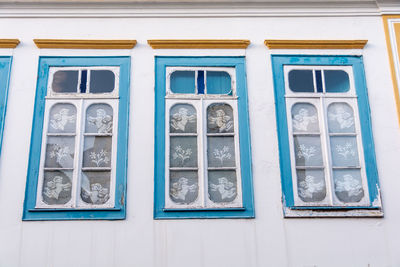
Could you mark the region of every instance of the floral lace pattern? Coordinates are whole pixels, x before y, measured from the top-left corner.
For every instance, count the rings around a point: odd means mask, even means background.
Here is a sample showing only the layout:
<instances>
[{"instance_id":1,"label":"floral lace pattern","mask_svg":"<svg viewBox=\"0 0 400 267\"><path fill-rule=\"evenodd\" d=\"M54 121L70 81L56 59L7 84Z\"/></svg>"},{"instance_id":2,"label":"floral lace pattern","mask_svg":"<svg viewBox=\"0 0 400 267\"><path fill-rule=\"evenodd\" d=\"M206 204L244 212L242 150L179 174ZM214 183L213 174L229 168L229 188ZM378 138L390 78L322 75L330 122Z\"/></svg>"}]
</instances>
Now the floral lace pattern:
<instances>
[{"instance_id":1,"label":"floral lace pattern","mask_svg":"<svg viewBox=\"0 0 400 267\"><path fill-rule=\"evenodd\" d=\"M304 159L308 160L312 157L316 155L316 151L317 151L315 146L307 146L303 144L302 144L298 146L298 150L297 154L298 158L306 158Z\"/></svg>"},{"instance_id":2,"label":"floral lace pattern","mask_svg":"<svg viewBox=\"0 0 400 267\"><path fill-rule=\"evenodd\" d=\"M67 123L74 123L75 121L75 116L73 115L69 115L71 109L63 108L57 113L53 114L52 119L50 119L50 125L53 129L58 130L64 130Z\"/></svg>"},{"instance_id":3,"label":"floral lace pattern","mask_svg":"<svg viewBox=\"0 0 400 267\"><path fill-rule=\"evenodd\" d=\"M301 108L296 115L293 116L293 126L296 130L301 131L307 131L310 124L313 123L317 122L317 115L313 114L315 115L310 116L308 110L304 108Z\"/></svg>"},{"instance_id":4,"label":"floral lace pattern","mask_svg":"<svg viewBox=\"0 0 400 267\"><path fill-rule=\"evenodd\" d=\"M70 191L71 189L71 183L67 183L63 184L62 182L63 178L60 176L55 176L53 179L53 180L47 182L45 188L44 186L44 190L43 194L49 198L58 199L61 192L66 191Z\"/></svg>"},{"instance_id":5,"label":"floral lace pattern","mask_svg":"<svg viewBox=\"0 0 400 267\"><path fill-rule=\"evenodd\" d=\"M335 188L336 192L343 193L341 192L347 193L349 197L352 197L357 196L363 193L363 189L360 181L349 174L344 174L340 180L339 179L335 181Z\"/></svg>"},{"instance_id":6,"label":"floral lace pattern","mask_svg":"<svg viewBox=\"0 0 400 267\"><path fill-rule=\"evenodd\" d=\"M342 156L346 159L350 156L354 156L353 157L356 155L356 151L353 148L352 144L349 142L347 142L343 145L339 145L338 143L335 148L337 153Z\"/></svg>"},{"instance_id":7,"label":"floral lace pattern","mask_svg":"<svg viewBox=\"0 0 400 267\"><path fill-rule=\"evenodd\" d=\"M215 191L219 193L222 200L232 198L236 196L236 189L235 184L231 182L225 177L220 177L222 178L218 178L218 184L216 184L210 183L210 187L211 191Z\"/></svg>"},{"instance_id":8,"label":"floral lace pattern","mask_svg":"<svg viewBox=\"0 0 400 267\"><path fill-rule=\"evenodd\" d=\"M110 162L109 152L107 150L103 149L101 149L98 153L94 152L91 152L89 158L90 156L91 162L93 162L98 168L102 163L106 164L109 162Z\"/></svg>"},{"instance_id":9,"label":"floral lace pattern","mask_svg":"<svg viewBox=\"0 0 400 267\"><path fill-rule=\"evenodd\" d=\"M104 188L100 183L94 183L90 185L90 190L82 190L82 198L88 200L93 204L103 204L107 202L110 196L109 197L109 192L108 188Z\"/></svg>"},{"instance_id":10,"label":"floral lace pattern","mask_svg":"<svg viewBox=\"0 0 400 267\"><path fill-rule=\"evenodd\" d=\"M218 127L218 131L221 132L228 131L232 129L233 127L233 122L231 117L225 114L225 112L223 109L219 109L215 111L215 112L216 117L210 116L208 118L210 124L214 124Z\"/></svg>"},{"instance_id":11,"label":"floral lace pattern","mask_svg":"<svg viewBox=\"0 0 400 267\"><path fill-rule=\"evenodd\" d=\"M228 146L224 146L221 150L215 149L214 149L213 153L215 158L220 160L221 166L223 163L224 159L231 159L232 155L229 153L229 149L230 150Z\"/></svg>"},{"instance_id":12,"label":"floral lace pattern","mask_svg":"<svg viewBox=\"0 0 400 267\"><path fill-rule=\"evenodd\" d=\"M87 120L89 124L96 126L98 134L99 133L111 133L112 131L113 122L112 121L112 116L108 115L104 109L98 108L96 111L96 117L88 116Z\"/></svg>"},{"instance_id":13,"label":"floral lace pattern","mask_svg":"<svg viewBox=\"0 0 400 267\"><path fill-rule=\"evenodd\" d=\"M308 175L307 175L304 180L299 183L299 196L303 198L313 198L313 194L318 193L320 193L324 191L325 185L323 181L318 182L314 176Z\"/></svg>"},{"instance_id":14,"label":"floral lace pattern","mask_svg":"<svg viewBox=\"0 0 400 267\"><path fill-rule=\"evenodd\" d=\"M181 160L181 164L183 165L185 160L189 159L192 154L192 149L188 148L189 149L183 149L179 144L179 146L174 147L175 151L173 154L173 158L175 159L179 158Z\"/></svg>"},{"instance_id":15,"label":"floral lace pattern","mask_svg":"<svg viewBox=\"0 0 400 267\"><path fill-rule=\"evenodd\" d=\"M49 155L50 155L50 158L56 158L56 162L60 164L62 164L62 160L63 161L69 158L70 150L69 146L66 146L57 144L53 144L52 147L53 148Z\"/></svg>"},{"instance_id":16,"label":"floral lace pattern","mask_svg":"<svg viewBox=\"0 0 400 267\"><path fill-rule=\"evenodd\" d=\"M180 177L177 182L172 183L170 190L170 195L173 199L185 201L188 193L191 192L193 193L196 192L198 186L197 183L195 183L191 185L188 184L188 179L184 177Z\"/></svg>"},{"instance_id":17,"label":"floral lace pattern","mask_svg":"<svg viewBox=\"0 0 400 267\"><path fill-rule=\"evenodd\" d=\"M192 123L196 122L196 116L194 115L188 115L189 111L187 108L179 108L178 112L173 114L171 120L171 127L177 130L185 131L185 130L187 123Z\"/></svg>"},{"instance_id":18,"label":"floral lace pattern","mask_svg":"<svg viewBox=\"0 0 400 267\"><path fill-rule=\"evenodd\" d=\"M328 116L329 120L334 121L336 121L339 125L341 130L342 129L346 129L352 127L354 124L354 119L351 113L348 112L341 106L336 105L333 109L333 112L328 112ZM328 110L331 111L331 110L332 109Z\"/></svg>"}]
</instances>

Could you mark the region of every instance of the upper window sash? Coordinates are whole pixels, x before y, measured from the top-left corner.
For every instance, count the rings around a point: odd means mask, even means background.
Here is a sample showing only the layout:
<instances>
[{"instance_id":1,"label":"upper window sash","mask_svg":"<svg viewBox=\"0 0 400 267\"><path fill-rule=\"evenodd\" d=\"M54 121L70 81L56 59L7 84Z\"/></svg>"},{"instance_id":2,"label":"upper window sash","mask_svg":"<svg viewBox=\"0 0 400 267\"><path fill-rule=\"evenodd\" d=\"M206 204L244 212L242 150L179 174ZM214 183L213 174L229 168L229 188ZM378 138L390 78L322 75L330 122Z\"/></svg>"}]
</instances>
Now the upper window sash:
<instances>
[{"instance_id":1,"label":"upper window sash","mask_svg":"<svg viewBox=\"0 0 400 267\"><path fill-rule=\"evenodd\" d=\"M200 67L184 66L186 67L178 66L172 67L166 67L166 84L167 88L166 93L166 98L191 98L195 99L206 98L216 98L221 99L221 97L230 99L237 98L236 89L236 75L235 68L229 67ZM228 74L231 80L230 85L230 91L225 94L214 94L208 93L207 88L207 72L224 72ZM194 93L176 93L171 90L171 78L174 72L178 72L176 71L194 72ZM202 79L204 83L204 87L199 91L199 72L203 73Z\"/></svg>"},{"instance_id":2,"label":"upper window sash","mask_svg":"<svg viewBox=\"0 0 400 267\"><path fill-rule=\"evenodd\" d=\"M86 66L88 67L80 66L70 66L66 67L49 67L49 76L47 86L47 94L46 98L118 98L119 94L119 84L120 68L115 66ZM98 71L111 72L114 76L113 90L109 92L98 93L91 90L92 85L90 81L93 81L92 73ZM71 92L65 93L56 92L54 88L55 74L63 71L66 72L76 72L76 77L74 77L76 81L75 92Z\"/></svg>"},{"instance_id":3,"label":"upper window sash","mask_svg":"<svg viewBox=\"0 0 400 267\"><path fill-rule=\"evenodd\" d=\"M356 93L352 66L344 66L334 65L330 66L322 65L284 65L285 89L285 97L355 97ZM312 75L312 92L297 92L292 89L289 83L289 73L296 70L307 71L311 72L310 79ZM349 89L344 92L328 92L326 87L327 81L325 71L340 71L346 73L349 80L348 81Z\"/></svg>"}]
</instances>

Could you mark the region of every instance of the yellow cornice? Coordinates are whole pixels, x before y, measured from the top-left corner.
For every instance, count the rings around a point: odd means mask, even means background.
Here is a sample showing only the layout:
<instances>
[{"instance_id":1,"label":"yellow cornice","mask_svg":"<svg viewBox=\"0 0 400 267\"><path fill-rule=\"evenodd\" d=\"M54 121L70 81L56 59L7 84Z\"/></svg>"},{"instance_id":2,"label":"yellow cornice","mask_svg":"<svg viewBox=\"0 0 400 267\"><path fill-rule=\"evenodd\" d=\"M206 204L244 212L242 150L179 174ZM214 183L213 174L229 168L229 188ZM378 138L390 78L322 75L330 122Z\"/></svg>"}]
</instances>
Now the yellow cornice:
<instances>
[{"instance_id":1,"label":"yellow cornice","mask_svg":"<svg viewBox=\"0 0 400 267\"><path fill-rule=\"evenodd\" d=\"M33 39L34 42L38 48L62 49L132 49L136 45L137 41L135 40L89 40L67 39Z\"/></svg>"},{"instance_id":2,"label":"yellow cornice","mask_svg":"<svg viewBox=\"0 0 400 267\"><path fill-rule=\"evenodd\" d=\"M269 49L363 49L367 42L367 40L265 40L264 43Z\"/></svg>"},{"instance_id":3,"label":"yellow cornice","mask_svg":"<svg viewBox=\"0 0 400 267\"><path fill-rule=\"evenodd\" d=\"M211 39L191 40L185 39L187 40L177 40L166 39L162 40L148 40L148 44L154 49L243 49L247 48L250 43L250 40L219 40Z\"/></svg>"},{"instance_id":4,"label":"yellow cornice","mask_svg":"<svg viewBox=\"0 0 400 267\"><path fill-rule=\"evenodd\" d=\"M16 48L17 46L20 42L18 39L0 39L0 48Z\"/></svg>"}]
</instances>

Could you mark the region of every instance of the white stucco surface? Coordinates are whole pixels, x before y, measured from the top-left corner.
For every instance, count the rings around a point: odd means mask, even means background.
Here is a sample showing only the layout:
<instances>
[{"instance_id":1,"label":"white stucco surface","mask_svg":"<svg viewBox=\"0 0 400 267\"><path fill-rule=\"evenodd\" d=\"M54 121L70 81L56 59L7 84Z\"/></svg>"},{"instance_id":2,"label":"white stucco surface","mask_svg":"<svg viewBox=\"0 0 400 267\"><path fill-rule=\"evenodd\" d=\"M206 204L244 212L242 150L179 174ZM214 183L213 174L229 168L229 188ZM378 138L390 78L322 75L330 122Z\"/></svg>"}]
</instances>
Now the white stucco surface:
<instances>
[{"instance_id":1,"label":"white stucco surface","mask_svg":"<svg viewBox=\"0 0 400 267\"><path fill-rule=\"evenodd\" d=\"M289 17L159 18L0 18L0 38L20 38L21 44L12 51L13 61L0 165L0 266L59 267L97 266L178 267L262 267L266 266L321 267L379 267L400 266L400 179L400 133L389 66L382 20L380 16L340 17ZM363 51L377 161L385 218L283 219L278 148L270 52L263 44L264 39L365 39L369 42ZM245 53L246 61L252 153L252 162L256 219L170 220L153 220L154 152L154 53L205 55L208 51L156 51L146 44L148 39L249 39L252 44L244 51L221 51L224 55ZM21 220L23 206L39 55L131 55L131 80L127 210L127 219L120 221L47 221L25 222ZM40 50L33 43L33 38L82 39L136 39L138 43L133 50L102 51ZM8 55L10 50L0 49L0 55ZM219 54L213 49L210 54ZM291 51L294 55L300 51Z\"/></svg>"}]
</instances>

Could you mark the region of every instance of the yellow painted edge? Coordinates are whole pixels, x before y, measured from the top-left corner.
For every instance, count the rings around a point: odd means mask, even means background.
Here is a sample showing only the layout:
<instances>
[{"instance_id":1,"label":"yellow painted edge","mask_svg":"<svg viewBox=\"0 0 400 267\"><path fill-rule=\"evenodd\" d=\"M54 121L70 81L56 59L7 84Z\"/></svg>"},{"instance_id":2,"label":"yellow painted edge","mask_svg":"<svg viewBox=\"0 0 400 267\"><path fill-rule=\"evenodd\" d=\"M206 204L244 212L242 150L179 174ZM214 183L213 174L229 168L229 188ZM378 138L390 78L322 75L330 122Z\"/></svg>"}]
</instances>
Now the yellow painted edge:
<instances>
[{"instance_id":1,"label":"yellow painted edge","mask_svg":"<svg viewBox=\"0 0 400 267\"><path fill-rule=\"evenodd\" d=\"M19 39L0 39L0 48L16 48L20 42Z\"/></svg>"},{"instance_id":2,"label":"yellow painted edge","mask_svg":"<svg viewBox=\"0 0 400 267\"><path fill-rule=\"evenodd\" d=\"M38 48L62 49L132 49L137 44L137 40L90 40L68 39L33 39L34 42Z\"/></svg>"},{"instance_id":3,"label":"yellow painted edge","mask_svg":"<svg viewBox=\"0 0 400 267\"><path fill-rule=\"evenodd\" d=\"M269 49L363 49L368 41L366 40L265 40L264 43Z\"/></svg>"},{"instance_id":4,"label":"yellow painted edge","mask_svg":"<svg viewBox=\"0 0 400 267\"><path fill-rule=\"evenodd\" d=\"M250 43L250 40L216 40L212 39L192 40L176 40L166 39L162 40L161 39L157 40L147 40L148 44L154 49L243 49L247 48Z\"/></svg>"},{"instance_id":5,"label":"yellow painted edge","mask_svg":"<svg viewBox=\"0 0 400 267\"><path fill-rule=\"evenodd\" d=\"M400 126L400 100L399 89L397 84L394 61L394 55L393 55L391 46L389 29L388 20L388 19L399 18L400 18L400 15L397 16L393 15L384 15L382 16L383 20L383 24L385 33L387 48L389 58L391 73L394 92L395 100L397 108L399 124ZM396 36L393 37L396 38Z\"/></svg>"}]
</instances>

